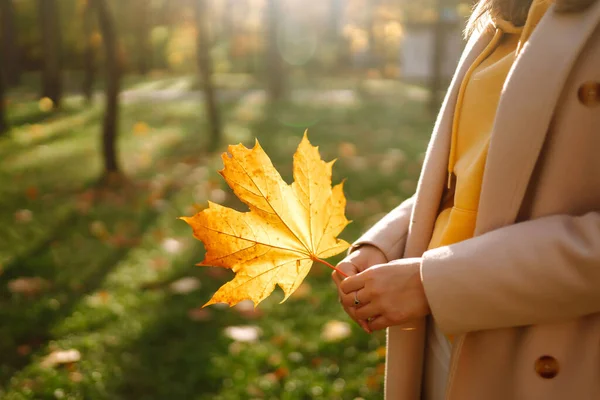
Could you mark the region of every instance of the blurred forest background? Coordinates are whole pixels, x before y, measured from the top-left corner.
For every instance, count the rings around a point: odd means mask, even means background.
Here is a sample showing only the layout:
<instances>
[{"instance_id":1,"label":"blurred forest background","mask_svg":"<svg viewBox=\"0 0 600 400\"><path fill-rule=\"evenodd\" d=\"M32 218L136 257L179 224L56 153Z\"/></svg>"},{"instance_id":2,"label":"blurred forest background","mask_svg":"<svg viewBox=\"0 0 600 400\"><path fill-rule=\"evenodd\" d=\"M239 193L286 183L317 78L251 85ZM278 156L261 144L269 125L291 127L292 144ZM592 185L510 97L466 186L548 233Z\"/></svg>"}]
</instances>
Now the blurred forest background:
<instances>
[{"instance_id":1,"label":"blurred forest background","mask_svg":"<svg viewBox=\"0 0 600 400\"><path fill-rule=\"evenodd\" d=\"M325 160L335 159L334 183L346 178L347 217L354 221L341 236L351 241L414 191L434 118L462 48L462 29L472 4L451 0L91 0L0 0L0 399L381 399L386 337L384 333L365 334L341 311L328 269L316 265L303 285L283 306L278 292L255 309L245 302L231 309L215 306L200 308L220 285L232 277L228 270L194 267L202 258L203 248L179 216L190 215L206 207L208 201L240 207L216 171L221 168L220 155L228 143L252 145L256 137L289 183L292 157L305 128Z\"/></svg>"}]
</instances>

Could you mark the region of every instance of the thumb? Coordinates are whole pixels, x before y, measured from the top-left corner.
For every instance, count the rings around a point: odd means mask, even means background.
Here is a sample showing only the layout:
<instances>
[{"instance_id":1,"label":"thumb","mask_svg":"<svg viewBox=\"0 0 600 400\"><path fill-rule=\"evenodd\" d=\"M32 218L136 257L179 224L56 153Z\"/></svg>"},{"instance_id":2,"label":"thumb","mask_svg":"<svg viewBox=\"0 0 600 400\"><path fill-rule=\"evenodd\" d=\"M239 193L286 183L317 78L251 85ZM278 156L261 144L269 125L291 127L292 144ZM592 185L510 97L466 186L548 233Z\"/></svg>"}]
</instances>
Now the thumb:
<instances>
[{"instance_id":1,"label":"thumb","mask_svg":"<svg viewBox=\"0 0 600 400\"><path fill-rule=\"evenodd\" d=\"M363 288L365 280L364 277L366 271L355 275L350 276L342 281L340 285L340 289L346 294L356 291Z\"/></svg>"}]
</instances>

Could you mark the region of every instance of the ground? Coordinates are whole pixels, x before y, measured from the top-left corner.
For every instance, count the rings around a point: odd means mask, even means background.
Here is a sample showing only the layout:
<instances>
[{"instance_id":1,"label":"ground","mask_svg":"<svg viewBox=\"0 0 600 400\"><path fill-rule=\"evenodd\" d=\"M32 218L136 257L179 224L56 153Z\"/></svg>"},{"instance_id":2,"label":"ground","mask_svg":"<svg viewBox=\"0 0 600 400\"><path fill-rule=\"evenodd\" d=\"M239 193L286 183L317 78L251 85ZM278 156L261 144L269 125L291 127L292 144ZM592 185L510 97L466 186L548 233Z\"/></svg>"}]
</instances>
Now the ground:
<instances>
[{"instance_id":1,"label":"ground","mask_svg":"<svg viewBox=\"0 0 600 400\"><path fill-rule=\"evenodd\" d=\"M111 189L97 186L102 164L99 155L102 103L99 97L90 108L78 96L70 96L61 111L52 113L27 90L12 91L9 100L10 121L14 127L9 137L0 139L0 397L4 399L356 399L381 399L385 338L383 332L367 335L341 311L328 268L316 264L301 288L284 304L279 290L256 309L245 303L231 309L215 306L201 308L219 286L233 276L226 270L195 266L203 257L203 248L179 216L190 215L206 205L207 200L240 207L216 171L221 168L220 155L205 153L207 130L200 95L187 77L128 80L120 116L120 157L127 179ZM242 79L237 87L224 87L235 79L222 77L220 101L225 123L225 144L243 143L251 146L256 137L289 183L292 155L305 129L325 160L338 159L334 167L334 184L346 178L347 216L353 221L340 237L350 241L414 191L432 122L423 105L426 96L418 89L387 81L363 81L358 85L330 82L315 89L297 89L288 103L268 107L264 93Z\"/></svg>"}]
</instances>

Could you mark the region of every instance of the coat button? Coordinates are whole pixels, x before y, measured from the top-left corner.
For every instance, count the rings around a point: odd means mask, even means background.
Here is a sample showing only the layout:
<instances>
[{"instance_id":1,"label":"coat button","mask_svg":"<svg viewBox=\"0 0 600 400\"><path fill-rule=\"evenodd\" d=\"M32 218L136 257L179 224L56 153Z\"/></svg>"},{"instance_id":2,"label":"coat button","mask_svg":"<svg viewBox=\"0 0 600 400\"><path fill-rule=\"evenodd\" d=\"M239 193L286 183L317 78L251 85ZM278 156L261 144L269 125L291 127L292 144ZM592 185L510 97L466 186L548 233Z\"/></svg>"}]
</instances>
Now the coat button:
<instances>
[{"instance_id":1,"label":"coat button","mask_svg":"<svg viewBox=\"0 0 600 400\"><path fill-rule=\"evenodd\" d=\"M600 82L589 81L581 85L578 91L578 97L581 103L586 106L591 107L600 105Z\"/></svg>"},{"instance_id":2,"label":"coat button","mask_svg":"<svg viewBox=\"0 0 600 400\"><path fill-rule=\"evenodd\" d=\"M544 355L537 359L535 363L535 370L537 374L541 377L545 379L549 379L553 378L558 374L559 370L559 365L557 360L553 356Z\"/></svg>"}]
</instances>

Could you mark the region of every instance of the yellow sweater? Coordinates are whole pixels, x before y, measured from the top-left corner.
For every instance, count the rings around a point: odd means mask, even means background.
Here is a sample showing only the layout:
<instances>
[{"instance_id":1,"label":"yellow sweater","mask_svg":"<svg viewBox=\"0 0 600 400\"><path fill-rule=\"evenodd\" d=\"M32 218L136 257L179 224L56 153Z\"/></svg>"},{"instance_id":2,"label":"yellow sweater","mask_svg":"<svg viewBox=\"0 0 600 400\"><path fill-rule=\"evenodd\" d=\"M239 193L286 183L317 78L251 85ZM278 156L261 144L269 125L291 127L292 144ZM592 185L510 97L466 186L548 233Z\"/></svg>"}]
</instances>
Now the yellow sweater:
<instances>
[{"instance_id":1,"label":"yellow sweater","mask_svg":"<svg viewBox=\"0 0 600 400\"><path fill-rule=\"evenodd\" d=\"M454 116L450 154L448 169L450 182L454 182L454 191L443 203L435 224L433 235L429 245L430 249L459 242L471 238L474 233L484 169L493 125L500 96L508 74L519 52L546 11L550 4L548 0L533 0L525 26L517 27L504 20L492 20L496 30L494 37L490 43L467 71L460 88Z\"/></svg>"}]
</instances>

